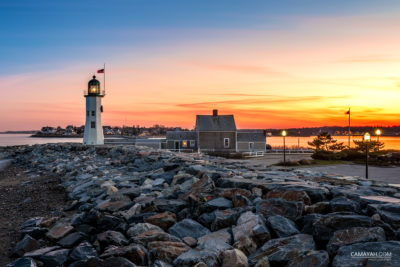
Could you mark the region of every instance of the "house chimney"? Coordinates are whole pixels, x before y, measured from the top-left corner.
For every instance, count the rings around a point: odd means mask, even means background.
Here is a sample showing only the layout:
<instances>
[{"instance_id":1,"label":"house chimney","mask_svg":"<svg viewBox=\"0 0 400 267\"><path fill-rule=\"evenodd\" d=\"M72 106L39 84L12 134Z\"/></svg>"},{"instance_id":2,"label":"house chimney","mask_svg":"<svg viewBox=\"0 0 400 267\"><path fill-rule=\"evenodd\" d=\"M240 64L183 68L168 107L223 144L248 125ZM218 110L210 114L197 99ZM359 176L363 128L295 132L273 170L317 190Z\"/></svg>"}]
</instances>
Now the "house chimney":
<instances>
[{"instance_id":1,"label":"house chimney","mask_svg":"<svg viewBox=\"0 0 400 267\"><path fill-rule=\"evenodd\" d=\"M219 110L215 109L213 111L213 116L218 116L218 111Z\"/></svg>"}]
</instances>

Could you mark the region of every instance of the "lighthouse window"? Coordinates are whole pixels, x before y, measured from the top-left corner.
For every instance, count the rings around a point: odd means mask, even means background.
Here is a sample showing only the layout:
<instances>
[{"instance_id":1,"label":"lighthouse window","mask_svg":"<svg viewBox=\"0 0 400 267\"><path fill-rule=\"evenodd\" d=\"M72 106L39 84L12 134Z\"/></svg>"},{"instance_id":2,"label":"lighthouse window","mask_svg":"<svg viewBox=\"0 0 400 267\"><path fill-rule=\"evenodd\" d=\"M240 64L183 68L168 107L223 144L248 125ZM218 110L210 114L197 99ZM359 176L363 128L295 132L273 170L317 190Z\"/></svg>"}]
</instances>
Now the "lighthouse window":
<instances>
[{"instance_id":1,"label":"lighthouse window","mask_svg":"<svg viewBox=\"0 0 400 267\"><path fill-rule=\"evenodd\" d=\"M87 110L87 116L91 115L90 114L89 110L88 112Z\"/></svg>"},{"instance_id":2,"label":"lighthouse window","mask_svg":"<svg viewBox=\"0 0 400 267\"><path fill-rule=\"evenodd\" d=\"M92 111L92 116L95 116L95 111Z\"/></svg>"},{"instance_id":3,"label":"lighthouse window","mask_svg":"<svg viewBox=\"0 0 400 267\"><path fill-rule=\"evenodd\" d=\"M91 128L95 128L96 126L96 122L92 121L91 124Z\"/></svg>"}]
</instances>

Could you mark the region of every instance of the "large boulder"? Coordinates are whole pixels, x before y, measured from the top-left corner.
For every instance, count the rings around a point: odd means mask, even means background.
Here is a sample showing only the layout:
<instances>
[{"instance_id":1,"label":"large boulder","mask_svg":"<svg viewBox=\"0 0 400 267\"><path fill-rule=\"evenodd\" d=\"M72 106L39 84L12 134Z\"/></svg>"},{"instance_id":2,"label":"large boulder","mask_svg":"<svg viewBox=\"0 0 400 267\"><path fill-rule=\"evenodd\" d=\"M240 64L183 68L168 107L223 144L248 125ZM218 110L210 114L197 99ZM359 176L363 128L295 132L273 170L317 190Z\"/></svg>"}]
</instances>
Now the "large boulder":
<instances>
[{"instance_id":1,"label":"large boulder","mask_svg":"<svg viewBox=\"0 0 400 267\"><path fill-rule=\"evenodd\" d=\"M260 213L267 217L275 215L280 215L288 218L292 220L299 219L302 214L304 207L304 203L297 201L286 201L282 199L275 198L271 198L257 202L256 209L257 213Z\"/></svg>"},{"instance_id":2,"label":"large boulder","mask_svg":"<svg viewBox=\"0 0 400 267\"><path fill-rule=\"evenodd\" d=\"M121 257L123 257L127 259L133 263L142 266L147 265L147 250L142 245L136 244L131 244L131 245L120 247L114 246L112 245L107 248L100 256L100 258Z\"/></svg>"},{"instance_id":3,"label":"large boulder","mask_svg":"<svg viewBox=\"0 0 400 267\"><path fill-rule=\"evenodd\" d=\"M177 242L181 242L182 240L174 235L169 234L163 231L151 230L148 231L143 233L137 236L134 236L132 239L133 242L145 246L147 246L149 242L158 241L166 241Z\"/></svg>"},{"instance_id":4,"label":"large boulder","mask_svg":"<svg viewBox=\"0 0 400 267\"><path fill-rule=\"evenodd\" d=\"M38 241L28 235L25 235L23 239L17 243L15 247L12 252L12 256L15 257L19 257L23 256L26 252L28 252L39 249L40 247L40 245Z\"/></svg>"},{"instance_id":5,"label":"large boulder","mask_svg":"<svg viewBox=\"0 0 400 267\"><path fill-rule=\"evenodd\" d=\"M206 202L204 205L205 212L206 211L212 211L218 209L228 209L233 207L232 201L222 197L217 197L219 198L216 198Z\"/></svg>"},{"instance_id":6,"label":"large boulder","mask_svg":"<svg viewBox=\"0 0 400 267\"><path fill-rule=\"evenodd\" d=\"M281 189L275 189L273 190L268 192L266 196L265 197L266 199L275 198L279 198L283 199L287 201L300 201L304 203L306 205L310 205L311 203L310 197L308 196L306 192L302 191L294 191L290 190L284 191Z\"/></svg>"},{"instance_id":7,"label":"large boulder","mask_svg":"<svg viewBox=\"0 0 400 267\"><path fill-rule=\"evenodd\" d=\"M149 248L149 253L150 259L153 263L156 260L161 260L167 263L168 263L172 264L175 259L183 253L189 250L190 248L185 243L181 242L159 241L153 241L155 242L150 242L148 246Z\"/></svg>"},{"instance_id":8,"label":"large boulder","mask_svg":"<svg viewBox=\"0 0 400 267\"><path fill-rule=\"evenodd\" d=\"M68 255L70 251L69 249L60 249L58 250L54 250L46 253L37 257L37 259L44 263L46 267L47 266L62 266L68 259Z\"/></svg>"},{"instance_id":9,"label":"large boulder","mask_svg":"<svg viewBox=\"0 0 400 267\"><path fill-rule=\"evenodd\" d=\"M222 259L223 257L222 263L222 267L229 267L233 266L238 267L248 267L248 260L245 254L241 251L237 249L230 249L232 250L227 250L223 252Z\"/></svg>"},{"instance_id":10,"label":"large boulder","mask_svg":"<svg viewBox=\"0 0 400 267\"><path fill-rule=\"evenodd\" d=\"M122 246L128 244L128 241L122 233L115 231L110 230L105 232L104 232L97 235L97 240L99 243L102 249L110 245Z\"/></svg>"},{"instance_id":11,"label":"large boulder","mask_svg":"<svg viewBox=\"0 0 400 267\"><path fill-rule=\"evenodd\" d=\"M93 257L98 257L97 252L89 242L85 241L81 243L76 247L74 248L69 256L73 261L86 260Z\"/></svg>"},{"instance_id":12,"label":"large boulder","mask_svg":"<svg viewBox=\"0 0 400 267\"><path fill-rule=\"evenodd\" d=\"M58 240L62 238L67 235L73 231L74 231L74 228L69 222L61 221L56 224L48 231L46 235L49 239L54 240Z\"/></svg>"},{"instance_id":13,"label":"large boulder","mask_svg":"<svg viewBox=\"0 0 400 267\"><path fill-rule=\"evenodd\" d=\"M139 235L143 233L151 230L156 231L163 232L163 230L159 227L155 225L148 223L138 223L134 225L127 230L127 235L131 237L134 237Z\"/></svg>"},{"instance_id":14,"label":"large boulder","mask_svg":"<svg viewBox=\"0 0 400 267\"><path fill-rule=\"evenodd\" d=\"M164 230L166 230L176 223L176 216L174 213L166 211L167 212L160 213L149 217L144 220L147 224L148 223L158 226Z\"/></svg>"},{"instance_id":15,"label":"large boulder","mask_svg":"<svg viewBox=\"0 0 400 267\"><path fill-rule=\"evenodd\" d=\"M230 232L230 229L226 228L215 232L212 232L208 234L198 238L197 244L201 245L207 241L210 240L219 240L228 244L231 244L232 242L232 236Z\"/></svg>"},{"instance_id":16,"label":"large boulder","mask_svg":"<svg viewBox=\"0 0 400 267\"><path fill-rule=\"evenodd\" d=\"M333 198L330 202L330 205L332 212L338 212L345 211L354 212L358 212L360 209L360 203L353 200L351 200L343 196Z\"/></svg>"},{"instance_id":17,"label":"large boulder","mask_svg":"<svg viewBox=\"0 0 400 267\"><path fill-rule=\"evenodd\" d=\"M384 266L400 266L400 241L387 241L385 242L372 242L358 243L350 245L340 247L332 263L332 267L355 266L377 266L375 267Z\"/></svg>"},{"instance_id":18,"label":"large boulder","mask_svg":"<svg viewBox=\"0 0 400 267\"><path fill-rule=\"evenodd\" d=\"M197 222L191 219L185 219L181 221L170 227L168 231L169 233L178 237L181 238L189 236L198 239L198 238L207 234L210 233L210 230L206 228Z\"/></svg>"},{"instance_id":19,"label":"large boulder","mask_svg":"<svg viewBox=\"0 0 400 267\"><path fill-rule=\"evenodd\" d=\"M34 259L27 257L22 257L12 262L5 266L6 267L37 267L37 265Z\"/></svg>"},{"instance_id":20,"label":"large boulder","mask_svg":"<svg viewBox=\"0 0 400 267\"><path fill-rule=\"evenodd\" d=\"M382 220L388 223L394 227L395 229L400 228L400 205L398 204L379 204L377 205L376 206L376 212L381 216Z\"/></svg>"},{"instance_id":21,"label":"large boulder","mask_svg":"<svg viewBox=\"0 0 400 267\"><path fill-rule=\"evenodd\" d=\"M318 251L311 250L306 252L302 253L293 259L289 261L288 266L295 267L307 267L311 266L316 267L328 267L330 262L329 260L329 256L327 252L322 250Z\"/></svg>"},{"instance_id":22,"label":"large boulder","mask_svg":"<svg viewBox=\"0 0 400 267\"><path fill-rule=\"evenodd\" d=\"M338 212L336 213L330 213L323 216L313 224L313 235L316 240L325 242L329 241L335 231L340 230L347 229L353 227L370 227L374 224L371 218L363 215L359 215L355 213L345 212Z\"/></svg>"},{"instance_id":23,"label":"large boulder","mask_svg":"<svg viewBox=\"0 0 400 267\"><path fill-rule=\"evenodd\" d=\"M198 266L195 264L201 263L201 262L206 264L205 266L211 267L215 267L219 266L219 261L217 253L215 252L216 251L192 249L182 254L177 258L173 262L175 266L186 267ZM199 266L203 266L205 265L201 265Z\"/></svg>"},{"instance_id":24,"label":"large boulder","mask_svg":"<svg viewBox=\"0 0 400 267\"><path fill-rule=\"evenodd\" d=\"M272 231L278 238L283 237L291 236L292 235L298 234L300 233L296 226L294 222L290 220L285 217L278 215L274 215L276 216L269 216L267 220L267 224Z\"/></svg>"},{"instance_id":25,"label":"large boulder","mask_svg":"<svg viewBox=\"0 0 400 267\"><path fill-rule=\"evenodd\" d=\"M283 238L269 240L259 249L254 253L249 256L249 260L255 263L259 260L266 256L268 257L269 261L272 265L276 264L278 266L286 265L289 261L301 255L306 252L311 250L315 250L315 244L312 236L304 234L300 234L292 236Z\"/></svg>"},{"instance_id":26,"label":"large boulder","mask_svg":"<svg viewBox=\"0 0 400 267\"><path fill-rule=\"evenodd\" d=\"M373 227L369 228L363 227L352 227L352 228L341 230L335 231L332 237L328 242L327 249L330 255L334 255L341 246L350 245L356 243L365 242L386 241L385 231L380 227Z\"/></svg>"},{"instance_id":27,"label":"large boulder","mask_svg":"<svg viewBox=\"0 0 400 267\"><path fill-rule=\"evenodd\" d=\"M257 215L250 211L242 213L237 221L236 226L232 227L233 236L235 242L239 241L243 236L248 236L254 239L255 242L259 245L263 244L271 238L271 236L265 224L264 219L261 215Z\"/></svg>"}]
</instances>

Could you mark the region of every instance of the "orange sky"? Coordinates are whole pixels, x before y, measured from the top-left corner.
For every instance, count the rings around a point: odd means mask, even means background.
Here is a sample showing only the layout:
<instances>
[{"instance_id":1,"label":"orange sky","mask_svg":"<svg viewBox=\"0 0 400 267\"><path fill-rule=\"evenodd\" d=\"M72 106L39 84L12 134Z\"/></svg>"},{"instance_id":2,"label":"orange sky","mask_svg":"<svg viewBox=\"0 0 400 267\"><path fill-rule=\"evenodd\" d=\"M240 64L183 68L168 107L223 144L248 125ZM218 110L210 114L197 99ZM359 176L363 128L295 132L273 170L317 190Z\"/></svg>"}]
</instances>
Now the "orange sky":
<instances>
[{"instance_id":1,"label":"orange sky","mask_svg":"<svg viewBox=\"0 0 400 267\"><path fill-rule=\"evenodd\" d=\"M0 130L22 130L37 129L46 126L84 125L84 101L83 92L93 72L106 61L107 94L103 101L103 125L149 125L157 124L193 128L196 114L210 114L212 109L219 109L220 114L234 114L238 128L281 128L338 125L347 126L347 118L343 113L351 106L353 125L399 125L400 101L400 17L393 15L368 15L370 16L294 17L285 18L295 26L283 30L253 29L195 29L188 32L192 38L183 38L166 42L161 45L154 43L145 47L125 46L101 46L96 58L88 57L78 61L68 61L64 64L57 63L53 69L32 68L32 72L24 72L0 76ZM183 29L178 35L186 36Z\"/></svg>"}]
</instances>

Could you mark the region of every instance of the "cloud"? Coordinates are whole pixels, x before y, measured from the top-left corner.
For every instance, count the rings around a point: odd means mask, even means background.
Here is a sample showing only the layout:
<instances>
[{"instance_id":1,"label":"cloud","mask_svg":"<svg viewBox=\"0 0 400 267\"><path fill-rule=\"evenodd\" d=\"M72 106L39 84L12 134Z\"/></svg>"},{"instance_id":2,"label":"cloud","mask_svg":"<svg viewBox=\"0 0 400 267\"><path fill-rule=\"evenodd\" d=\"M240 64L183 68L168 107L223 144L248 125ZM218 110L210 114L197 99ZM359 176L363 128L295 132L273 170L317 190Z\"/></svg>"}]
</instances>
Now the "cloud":
<instances>
[{"instance_id":1,"label":"cloud","mask_svg":"<svg viewBox=\"0 0 400 267\"><path fill-rule=\"evenodd\" d=\"M340 61L340 62L351 63L367 63L386 62L393 62L400 61L400 59L398 58L394 58L389 55L366 55L364 56L348 57L341 60Z\"/></svg>"}]
</instances>

